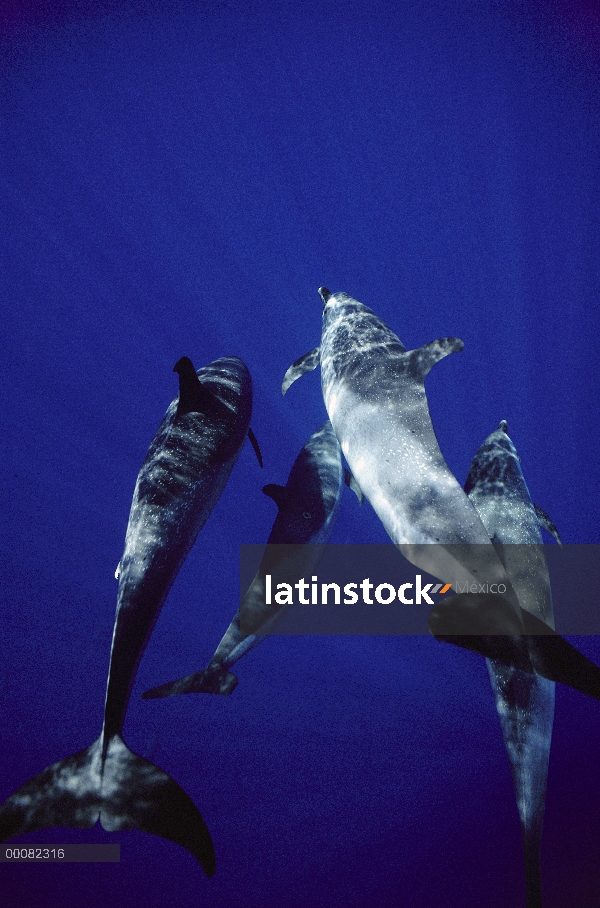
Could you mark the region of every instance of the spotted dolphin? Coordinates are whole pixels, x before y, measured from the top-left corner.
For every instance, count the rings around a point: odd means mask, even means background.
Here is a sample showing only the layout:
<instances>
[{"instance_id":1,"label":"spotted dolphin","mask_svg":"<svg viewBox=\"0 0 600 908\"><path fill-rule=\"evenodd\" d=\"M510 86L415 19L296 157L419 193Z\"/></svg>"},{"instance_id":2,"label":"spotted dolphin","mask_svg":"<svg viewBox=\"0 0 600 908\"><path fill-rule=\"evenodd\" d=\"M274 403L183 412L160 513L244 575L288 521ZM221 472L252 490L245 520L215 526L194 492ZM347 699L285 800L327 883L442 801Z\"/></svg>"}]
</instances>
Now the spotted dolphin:
<instances>
[{"instance_id":1,"label":"spotted dolphin","mask_svg":"<svg viewBox=\"0 0 600 908\"><path fill-rule=\"evenodd\" d=\"M0 840L51 826L92 827L100 818L103 828L110 831L135 827L177 842L191 852L210 876L215 870L215 856L210 834L197 808L176 782L156 766L132 752L123 741L122 730L131 691L139 663L161 609L180 568L224 488L247 434L252 406L252 387L249 371L238 357L224 357L197 371L186 356L175 365L180 385L179 395L169 407L150 446L137 479L130 512L123 555L119 567L119 585L106 694L103 727L99 738L89 747L49 767L20 788L0 808Z\"/></svg>"},{"instance_id":2,"label":"spotted dolphin","mask_svg":"<svg viewBox=\"0 0 600 908\"><path fill-rule=\"evenodd\" d=\"M194 692L230 694L237 685L237 678L229 669L249 650L265 639L264 632L280 617L282 606L266 604L266 576L271 575L273 588L277 589L277 579L284 571L286 582L294 581L315 571L325 545L329 539L338 513L344 481L353 489L361 501L362 497L350 474L342 469L341 450L331 424L328 420L308 440L294 462L286 486L271 484L264 486L263 491L276 502L279 510L266 545L279 548L267 548L256 575L206 669L181 679L144 692L143 699L156 698Z\"/></svg>"},{"instance_id":3,"label":"spotted dolphin","mask_svg":"<svg viewBox=\"0 0 600 908\"><path fill-rule=\"evenodd\" d=\"M534 614L522 609L507 573L474 506L446 464L435 436L423 382L432 367L442 358L463 348L462 340L446 337L408 352L399 339L372 310L344 293L331 294L324 286L319 291L323 304L321 345L295 362L287 371L281 388L284 394L294 381L320 364L323 397L331 421L353 475L393 541L410 562L446 583L496 586L503 595L454 595L433 608L427 621L434 636L526 671L535 671L600 700L600 670Z\"/></svg>"},{"instance_id":4,"label":"spotted dolphin","mask_svg":"<svg viewBox=\"0 0 600 908\"><path fill-rule=\"evenodd\" d=\"M554 628L554 621L550 582L539 528L541 524L561 543L558 531L548 516L532 502L522 471L518 454L509 436L506 421L501 421L497 430L488 436L473 458L466 481L465 488L504 564L522 607ZM522 829L526 876L527 908L541 908L540 849L554 711L555 684L534 672L526 672L487 658L487 665L513 775L518 810Z\"/></svg>"},{"instance_id":5,"label":"spotted dolphin","mask_svg":"<svg viewBox=\"0 0 600 908\"><path fill-rule=\"evenodd\" d=\"M320 365L323 396L329 416L351 471L365 496L369 500L391 538L408 560L444 582L469 583L482 580L504 584L509 624L516 634L523 630L517 601L507 576L477 512L442 457L431 420L423 381L433 366L445 356L463 349L463 341L447 336L409 352L388 326L368 307L342 292L334 294L320 287L323 309L321 344L289 367L282 385L283 394L297 378Z\"/></svg>"}]
</instances>

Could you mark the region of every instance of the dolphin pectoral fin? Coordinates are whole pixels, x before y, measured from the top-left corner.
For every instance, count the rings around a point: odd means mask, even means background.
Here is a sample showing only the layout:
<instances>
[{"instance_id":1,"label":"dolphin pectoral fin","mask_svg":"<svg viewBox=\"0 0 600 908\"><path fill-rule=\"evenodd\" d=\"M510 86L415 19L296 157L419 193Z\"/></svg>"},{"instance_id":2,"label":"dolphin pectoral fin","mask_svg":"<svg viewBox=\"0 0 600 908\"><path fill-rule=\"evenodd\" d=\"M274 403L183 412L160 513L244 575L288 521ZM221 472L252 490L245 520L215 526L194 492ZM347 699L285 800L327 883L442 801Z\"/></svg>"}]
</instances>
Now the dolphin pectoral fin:
<instances>
[{"instance_id":1,"label":"dolphin pectoral fin","mask_svg":"<svg viewBox=\"0 0 600 908\"><path fill-rule=\"evenodd\" d=\"M546 531L552 535L558 544L562 546L562 541L558 530L553 522L545 512L538 506L534 504L533 505L538 522Z\"/></svg>"},{"instance_id":2,"label":"dolphin pectoral fin","mask_svg":"<svg viewBox=\"0 0 600 908\"><path fill-rule=\"evenodd\" d=\"M303 375L312 371L320 364L320 347L317 347L297 360L290 366L285 374L281 387L282 395L284 395L292 384Z\"/></svg>"},{"instance_id":3,"label":"dolphin pectoral fin","mask_svg":"<svg viewBox=\"0 0 600 908\"><path fill-rule=\"evenodd\" d=\"M362 491L352 473L346 468L344 471L344 480L349 489L353 491L357 498L360 506L362 506L364 497Z\"/></svg>"},{"instance_id":4,"label":"dolphin pectoral fin","mask_svg":"<svg viewBox=\"0 0 600 908\"><path fill-rule=\"evenodd\" d=\"M408 372L423 381L426 377L433 366L442 359L452 353L462 351L464 344L462 340L452 337L444 337L411 351L406 354L409 359Z\"/></svg>"},{"instance_id":5,"label":"dolphin pectoral fin","mask_svg":"<svg viewBox=\"0 0 600 908\"><path fill-rule=\"evenodd\" d=\"M536 672L549 680L563 684L600 701L600 667L589 660L573 646L542 621L532 614L522 610L523 621L528 638L531 661Z\"/></svg>"},{"instance_id":6,"label":"dolphin pectoral fin","mask_svg":"<svg viewBox=\"0 0 600 908\"><path fill-rule=\"evenodd\" d=\"M165 684L142 693L142 699L160 698L189 693L208 693L224 695L230 694L238 684L238 678L232 673L225 669L218 671L208 669L169 683Z\"/></svg>"},{"instance_id":7,"label":"dolphin pectoral fin","mask_svg":"<svg viewBox=\"0 0 600 908\"><path fill-rule=\"evenodd\" d=\"M253 448L257 457L258 462L260 467L263 468L263 460L259 445L253 430L250 427L247 434Z\"/></svg>"},{"instance_id":8,"label":"dolphin pectoral fin","mask_svg":"<svg viewBox=\"0 0 600 908\"><path fill-rule=\"evenodd\" d=\"M178 844L187 849L199 862L208 876L213 876L215 869L215 853L210 834L198 810L190 798L176 782L158 767L129 750L119 736L115 735L109 742L102 778L102 805L100 818L103 828L107 831L136 828L162 837Z\"/></svg>"},{"instance_id":9,"label":"dolphin pectoral fin","mask_svg":"<svg viewBox=\"0 0 600 908\"><path fill-rule=\"evenodd\" d=\"M277 484L267 484L262 488L263 493L274 500L278 507L278 508L282 508L288 500L289 494L287 488Z\"/></svg>"},{"instance_id":10,"label":"dolphin pectoral fin","mask_svg":"<svg viewBox=\"0 0 600 908\"><path fill-rule=\"evenodd\" d=\"M120 576L121 564L121 560L118 564L114 575L116 580L117 579L118 580Z\"/></svg>"},{"instance_id":11,"label":"dolphin pectoral fin","mask_svg":"<svg viewBox=\"0 0 600 908\"><path fill-rule=\"evenodd\" d=\"M510 602L500 595L484 594L457 594L433 607L428 618L428 625L431 633L437 640L448 642L529 673L533 671L522 623Z\"/></svg>"},{"instance_id":12,"label":"dolphin pectoral fin","mask_svg":"<svg viewBox=\"0 0 600 908\"><path fill-rule=\"evenodd\" d=\"M100 816L101 804L101 764L100 743L99 739L89 747L52 765L31 779L4 802L0 808L0 842L18 835L51 827L88 828L94 826Z\"/></svg>"}]
</instances>

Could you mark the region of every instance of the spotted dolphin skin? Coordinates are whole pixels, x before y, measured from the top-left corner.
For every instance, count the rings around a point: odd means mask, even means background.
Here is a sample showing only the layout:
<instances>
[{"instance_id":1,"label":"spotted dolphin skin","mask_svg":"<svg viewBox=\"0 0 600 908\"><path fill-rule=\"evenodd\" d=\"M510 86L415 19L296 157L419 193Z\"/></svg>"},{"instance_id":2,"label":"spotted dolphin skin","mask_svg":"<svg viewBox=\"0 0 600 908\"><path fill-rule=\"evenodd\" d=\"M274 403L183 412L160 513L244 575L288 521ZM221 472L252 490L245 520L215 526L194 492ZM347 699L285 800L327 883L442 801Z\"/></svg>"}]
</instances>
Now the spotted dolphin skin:
<instances>
[{"instance_id":1,"label":"spotted dolphin skin","mask_svg":"<svg viewBox=\"0 0 600 908\"><path fill-rule=\"evenodd\" d=\"M516 634L523 630L517 602L504 569L473 506L448 467L439 448L430 417L424 385L428 372L440 359L463 348L463 342L455 338L443 338L408 352L399 339L371 309L344 293L331 294L325 287L319 290L324 305L320 346L292 365L283 380L282 393L302 374L321 365L322 391L328 414L352 473L392 539L409 561L445 582L474 582L503 583L506 589L508 617Z\"/></svg>"},{"instance_id":2,"label":"spotted dolphin skin","mask_svg":"<svg viewBox=\"0 0 600 908\"><path fill-rule=\"evenodd\" d=\"M539 527L540 523L560 541L557 529L544 512L532 503L522 472L518 454L508 434L507 422L502 421L497 430L488 436L472 460L465 488L500 555L518 596L521 607L536 615L548 625L554 626L550 582ZM524 672L491 659L486 659L505 742L511 764L522 831L526 874L527 908L541 908L540 865L540 848L554 710L555 683L534 673Z\"/></svg>"},{"instance_id":3,"label":"spotted dolphin skin","mask_svg":"<svg viewBox=\"0 0 600 908\"><path fill-rule=\"evenodd\" d=\"M252 404L251 378L245 364L235 356L219 359L196 373L190 360L184 357L174 366L180 381L179 397L171 403L155 435L138 476L132 502L123 555L119 567L119 586L101 737L89 747L53 765L26 783L0 807L0 840L51 826L91 827L99 820L107 831L136 827L179 843L194 855L209 876L215 871L215 855L210 835L197 808L176 782L156 766L130 751L122 739L123 722L139 662L172 583L226 484L248 430Z\"/></svg>"},{"instance_id":4,"label":"spotted dolphin skin","mask_svg":"<svg viewBox=\"0 0 600 908\"><path fill-rule=\"evenodd\" d=\"M205 670L145 692L143 698L154 698L186 693L201 693L230 694L237 684L237 677L228 669L247 652L264 639L264 631L280 615L281 605L267 605L265 598L265 576L270 575L275 590L278 576L284 571L286 582L294 581L315 571L325 545L330 537L337 515L345 478L348 485L354 487L351 476L343 471L340 446L329 420L309 438L296 459L286 485L266 485L263 490L278 505L278 514L266 544L277 548L267 548L258 571L208 666ZM360 500L360 491L354 488Z\"/></svg>"}]
</instances>

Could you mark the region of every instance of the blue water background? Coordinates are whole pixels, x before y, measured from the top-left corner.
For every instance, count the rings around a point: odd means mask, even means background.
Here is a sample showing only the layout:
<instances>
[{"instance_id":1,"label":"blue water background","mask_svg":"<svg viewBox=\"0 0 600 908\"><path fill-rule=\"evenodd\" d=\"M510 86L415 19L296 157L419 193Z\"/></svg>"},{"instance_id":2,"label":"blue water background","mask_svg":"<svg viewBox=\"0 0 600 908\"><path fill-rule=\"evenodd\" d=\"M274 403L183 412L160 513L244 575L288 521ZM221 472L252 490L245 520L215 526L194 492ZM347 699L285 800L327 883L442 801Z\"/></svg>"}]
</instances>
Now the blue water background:
<instances>
[{"instance_id":1,"label":"blue water background","mask_svg":"<svg viewBox=\"0 0 600 908\"><path fill-rule=\"evenodd\" d=\"M173 365L184 354L198 366L232 353L246 360L255 382L253 425L266 461L261 472L248 444L169 597L140 667L125 727L126 743L173 775L199 806L213 836L219 869L211 881L183 848L137 831L109 835L101 829L45 831L21 838L33 842L122 842L121 864L0 868L1 908L443 908L524 906L520 834L509 768L483 659L428 639L358 638L270 639L236 666L240 684L229 699L197 695L142 703L141 691L204 667L238 605L238 545L266 541L276 511L260 489L265 482L284 483L297 451L325 418L318 373L304 378L282 399L279 386L288 364L320 342L320 284L349 293L376 310L410 350L443 335L460 336L466 348L433 368L426 385L436 432L448 464L462 483L474 452L501 419L507 419L534 500L551 515L566 542L598 543L598 398L600 121L597 4L445 0L392 2L139 2L5 4L1 14L0 228L2 440L2 592L0 612L0 801L49 764L92 743L100 731L120 558L135 479L151 438L177 388ZM600 902L600 704L564 689L558 691L541 867L547 908L596 908ZM332 542L385 542L387 537L370 507L346 492ZM582 638L580 648L600 662L600 643Z\"/></svg>"}]
</instances>

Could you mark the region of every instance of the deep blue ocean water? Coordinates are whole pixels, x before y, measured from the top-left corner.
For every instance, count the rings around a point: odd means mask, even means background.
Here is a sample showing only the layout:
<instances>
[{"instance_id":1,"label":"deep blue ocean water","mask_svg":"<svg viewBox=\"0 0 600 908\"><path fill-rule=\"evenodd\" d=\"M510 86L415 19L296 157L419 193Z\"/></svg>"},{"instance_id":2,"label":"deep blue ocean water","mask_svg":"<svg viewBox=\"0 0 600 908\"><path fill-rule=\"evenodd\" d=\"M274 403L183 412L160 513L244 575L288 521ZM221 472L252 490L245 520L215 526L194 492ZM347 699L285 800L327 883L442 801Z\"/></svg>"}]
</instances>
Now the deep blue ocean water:
<instances>
[{"instance_id":1,"label":"deep blue ocean water","mask_svg":"<svg viewBox=\"0 0 600 908\"><path fill-rule=\"evenodd\" d=\"M128 746L168 771L196 802L214 838L218 867L211 881L180 846L140 832L52 830L21 837L28 842L121 842L121 863L0 867L1 908L443 908L516 908L525 904L520 834L509 767L483 659L425 638L271 638L235 666L240 685L229 698L198 695L146 702L138 695L148 688L203 668L238 606L239 544L266 541L276 507L260 490L265 482L284 483L297 452L326 417L317 373L303 378L282 399L279 384L289 364L320 342L320 285L345 291L373 308L411 349L447 334L462 337L466 348L435 367L426 384L435 429L448 464L462 483L474 452L501 419L507 419L533 499L551 515L566 542L598 543L598 409L600 97L600 17L596 3L441 0L314 2L39 2L4 4L1 21L0 227L2 439L2 592L0 612L0 802L42 768L90 744L100 732L120 558L135 479L151 438L178 386L172 365L184 354L198 367L232 353L250 366L255 392L252 424L265 456L261 472L247 443L224 492L171 592L141 664L125 727ZM597 908L600 902L600 704L561 687L558 692L541 861L547 908ZM346 491L332 543L387 541L372 509ZM579 648L600 662L599 641L581 637Z\"/></svg>"}]
</instances>

